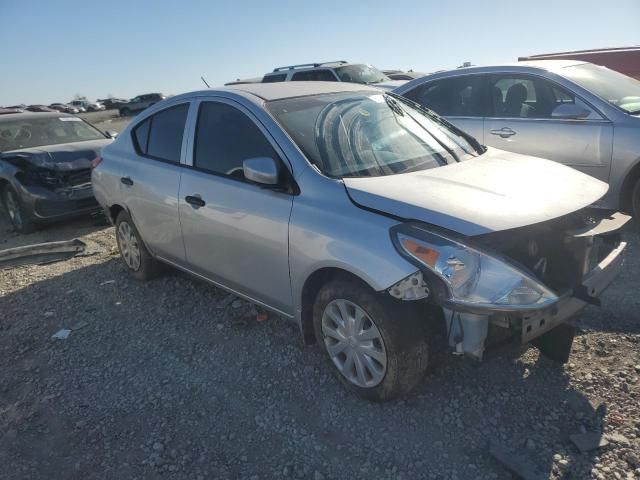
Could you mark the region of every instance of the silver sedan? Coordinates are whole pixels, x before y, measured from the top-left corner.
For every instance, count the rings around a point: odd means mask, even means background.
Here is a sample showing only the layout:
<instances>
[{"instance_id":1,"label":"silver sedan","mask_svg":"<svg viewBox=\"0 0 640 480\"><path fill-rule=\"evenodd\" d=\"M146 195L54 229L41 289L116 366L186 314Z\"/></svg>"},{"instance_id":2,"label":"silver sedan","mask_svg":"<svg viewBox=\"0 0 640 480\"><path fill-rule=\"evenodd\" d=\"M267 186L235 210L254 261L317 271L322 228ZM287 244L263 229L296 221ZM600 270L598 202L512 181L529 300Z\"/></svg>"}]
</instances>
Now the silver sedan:
<instances>
[{"instance_id":1,"label":"silver sedan","mask_svg":"<svg viewBox=\"0 0 640 480\"><path fill-rule=\"evenodd\" d=\"M640 81L592 63L563 60L545 60L493 66L461 68L425 76L398 87L394 92L436 112L486 145L514 152L550 159L570 166L608 183L610 192L597 203L600 207L627 211L640 219Z\"/></svg>"},{"instance_id":2,"label":"silver sedan","mask_svg":"<svg viewBox=\"0 0 640 480\"><path fill-rule=\"evenodd\" d=\"M425 374L435 330L443 329L451 350L480 360L497 331L519 343L535 342L542 352L565 362L573 336L565 320L599 297L620 270L624 246L618 233L628 217L593 214L586 207L607 193L607 184L554 162L483 147L471 137L400 97L367 86L335 82L289 82L242 85L175 96L143 111L103 153L92 175L95 195L116 227L118 245L128 272L140 280L155 276L163 262L232 292L297 323L306 343L319 343L333 371L348 388L365 398L384 401L411 390Z\"/></svg>"}]
</instances>

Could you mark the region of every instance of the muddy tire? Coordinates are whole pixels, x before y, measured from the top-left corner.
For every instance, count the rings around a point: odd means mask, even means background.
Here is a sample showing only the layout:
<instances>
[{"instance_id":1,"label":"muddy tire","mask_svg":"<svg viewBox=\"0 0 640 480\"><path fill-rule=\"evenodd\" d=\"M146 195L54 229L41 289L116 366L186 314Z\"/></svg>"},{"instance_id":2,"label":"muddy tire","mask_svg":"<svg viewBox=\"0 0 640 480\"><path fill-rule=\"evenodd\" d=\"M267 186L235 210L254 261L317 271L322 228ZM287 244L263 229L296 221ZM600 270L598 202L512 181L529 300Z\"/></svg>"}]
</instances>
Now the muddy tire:
<instances>
[{"instance_id":1,"label":"muddy tire","mask_svg":"<svg viewBox=\"0 0 640 480\"><path fill-rule=\"evenodd\" d=\"M408 392L416 386L423 377L428 367L429 350L428 345L428 320L416 314L417 310L412 302L400 302L382 294L376 293L367 286L354 280L333 280L322 287L316 297L313 309L314 331L319 344L333 372L346 388L362 398L375 401L388 401Z\"/></svg>"},{"instance_id":2,"label":"muddy tire","mask_svg":"<svg viewBox=\"0 0 640 480\"><path fill-rule=\"evenodd\" d=\"M23 234L27 234L37 230L38 229L38 225L27 212L24 207L16 190L11 185L5 185L0 192L3 206L7 215L8 219L15 231Z\"/></svg>"},{"instance_id":3,"label":"muddy tire","mask_svg":"<svg viewBox=\"0 0 640 480\"><path fill-rule=\"evenodd\" d=\"M125 211L121 211L118 215L116 221L116 237L119 251L126 267L131 276L142 281L150 280L158 276L161 272L161 266L159 262L152 257L143 242L129 214Z\"/></svg>"}]
</instances>

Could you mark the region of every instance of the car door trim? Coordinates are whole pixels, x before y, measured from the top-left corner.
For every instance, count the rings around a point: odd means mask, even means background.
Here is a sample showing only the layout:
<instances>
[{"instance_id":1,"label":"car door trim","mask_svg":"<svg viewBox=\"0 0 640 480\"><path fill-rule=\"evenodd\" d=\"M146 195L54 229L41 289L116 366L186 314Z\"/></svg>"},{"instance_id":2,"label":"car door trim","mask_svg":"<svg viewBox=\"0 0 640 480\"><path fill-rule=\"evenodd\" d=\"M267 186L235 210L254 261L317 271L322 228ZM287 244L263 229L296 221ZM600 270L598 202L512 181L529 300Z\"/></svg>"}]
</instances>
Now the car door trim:
<instances>
[{"instance_id":1,"label":"car door trim","mask_svg":"<svg viewBox=\"0 0 640 480\"><path fill-rule=\"evenodd\" d=\"M262 307L286 318L290 320L294 320L295 316L272 306L239 291L229 287L202 274L196 272L182 265L176 263L156 254L157 259L187 273L188 273L226 291L252 303L256 304Z\"/></svg>"}]
</instances>

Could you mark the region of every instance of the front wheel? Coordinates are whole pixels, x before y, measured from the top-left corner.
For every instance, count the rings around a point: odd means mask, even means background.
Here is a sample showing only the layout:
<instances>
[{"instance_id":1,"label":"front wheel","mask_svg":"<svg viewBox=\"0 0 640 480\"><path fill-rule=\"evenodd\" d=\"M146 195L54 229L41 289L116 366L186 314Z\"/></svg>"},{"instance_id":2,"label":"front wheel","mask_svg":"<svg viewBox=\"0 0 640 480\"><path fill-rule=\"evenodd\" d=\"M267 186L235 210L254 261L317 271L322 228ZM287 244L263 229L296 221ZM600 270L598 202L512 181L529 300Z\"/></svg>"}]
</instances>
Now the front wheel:
<instances>
[{"instance_id":1,"label":"front wheel","mask_svg":"<svg viewBox=\"0 0 640 480\"><path fill-rule=\"evenodd\" d=\"M145 246L129 214L125 211L121 211L118 215L116 221L116 237L119 250L122 258L130 274L135 278L139 280L149 280L156 277L160 271L160 266L158 261L153 258Z\"/></svg>"},{"instance_id":2,"label":"front wheel","mask_svg":"<svg viewBox=\"0 0 640 480\"><path fill-rule=\"evenodd\" d=\"M30 217L28 213L25 210L15 189L11 185L7 185L1 190L3 204L8 216L8 218L15 231L24 234L30 233L37 230L38 226Z\"/></svg>"},{"instance_id":3,"label":"front wheel","mask_svg":"<svg viewBox=\"0 0 640 480\"><path fill-rule=\"evenodd\" d=\"M348 389L363 398L376 401L387 401L410 391L423 377L428 365L428 338L427 319L419 317L410 303L404 303L374 292L368 287L355 281L337 280L327 283L319 292L314 303L313 318L316 337L335 374Z\"/></svg>"}]
</instances>

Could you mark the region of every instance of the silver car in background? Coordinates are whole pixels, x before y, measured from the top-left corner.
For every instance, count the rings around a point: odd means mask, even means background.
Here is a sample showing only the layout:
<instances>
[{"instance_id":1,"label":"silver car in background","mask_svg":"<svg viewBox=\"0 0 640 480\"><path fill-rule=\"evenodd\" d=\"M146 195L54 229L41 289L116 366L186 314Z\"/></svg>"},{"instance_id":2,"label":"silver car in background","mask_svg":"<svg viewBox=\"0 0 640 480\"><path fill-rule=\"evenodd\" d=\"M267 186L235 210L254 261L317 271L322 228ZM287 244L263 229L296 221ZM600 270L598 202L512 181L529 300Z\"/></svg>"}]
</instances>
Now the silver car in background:
<instances>
[{"instance_id":1,"label":"silver car in background","mask_svg":"<svg viewBox=\"0 0 640 480\"><path fill-rule=\"evenodd\" d=\"M297 322L306 343L319 342L332 369L348 388L367 399L386 400L408 391L420 381L428 365L430 343L439 327L446 333L447 343L454 351L479 359L498 333L520 343L535 342L542 352L565 362L574 336L564 321L590 303L594 303L620 270L624 246L618 232L629 217L595 213L585 208L606 194L607 184L557 163L485 147L447 122L399 97L368 86L336 82L287 82L243 85L184 94L164 101L141 113L110 146L106 147L92 174L95 196L115 225L119 250L131 275L146 280L157 274L161 262L183 270Z\"/></svg>"},{"instance_id":2,"label":"silver car in background","mask_svg":"<svg viewBox=\"0 0 640 480\"><path fill-rule=\"evenodd\" d=\"M599 207L625 210L640 219L640 81L606 68L589 63L565 60L547 60L522 62L509 65L464 68L436 73L417 79L399 87L394 92L436 112L477 139L480 143L509 151L546 158L568 165L608 183L610 187L608 194L598 203Z\"/></svg>"}]
</instances>

